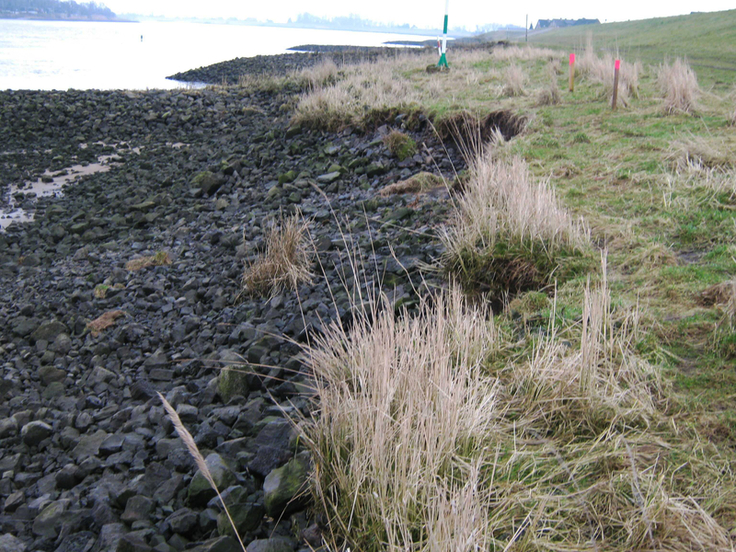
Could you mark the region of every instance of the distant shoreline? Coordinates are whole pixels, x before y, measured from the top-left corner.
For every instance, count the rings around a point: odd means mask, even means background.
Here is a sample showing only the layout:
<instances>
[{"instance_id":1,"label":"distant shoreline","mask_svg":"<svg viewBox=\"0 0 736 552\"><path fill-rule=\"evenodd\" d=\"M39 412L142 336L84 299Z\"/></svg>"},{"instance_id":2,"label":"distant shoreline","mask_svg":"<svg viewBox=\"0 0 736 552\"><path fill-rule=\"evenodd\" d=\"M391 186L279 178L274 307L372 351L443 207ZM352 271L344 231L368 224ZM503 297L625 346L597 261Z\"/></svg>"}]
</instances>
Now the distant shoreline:
<instances>
[{"instance_id":1,"label":"distant shoreline","mask_svg":"<svg viewBox=\"0 0 736 552\"><path fill-rule=\"evenodd\" d=\"M0 20L11 20L34 21L72 22L107 22L130 23L137 23L138 21L134 20L114 18L96 17L87 18L79 17L61 17L43 16L21 15L14 16L7 14L0 14Z\"/></svg>"}]
</instances>

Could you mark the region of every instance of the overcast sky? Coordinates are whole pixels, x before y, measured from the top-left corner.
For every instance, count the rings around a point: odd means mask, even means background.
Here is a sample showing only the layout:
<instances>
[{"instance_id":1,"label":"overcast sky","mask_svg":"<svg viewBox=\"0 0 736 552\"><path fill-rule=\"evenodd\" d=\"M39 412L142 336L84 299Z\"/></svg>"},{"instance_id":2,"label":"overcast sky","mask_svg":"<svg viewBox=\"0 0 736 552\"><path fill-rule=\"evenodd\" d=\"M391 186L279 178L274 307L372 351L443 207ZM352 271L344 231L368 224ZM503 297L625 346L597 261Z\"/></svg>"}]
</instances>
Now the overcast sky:
<instances>
[{"instance_id":1,"label":"overcast sky","mask_svg":"<svg viewBox=\"0 0 736 552\"><path fill-rule=\"evenodd\" d=\"M268 0L264 1L244 0L98 0L118 14L127 13L190 17L226 17L268 19L282 23L304 12L327 17L355 14L365 18L383 22L407 23L421 27L442 27L445 0L370 0L366 2L348 2L337 0ZM531 24L539 19L562 18L597 18L602 21L622 21L685 14L695 11L721 11L735 8L733 0L670 0L666 2L647 0L616 0L608 3L573 0L536 0L499 2L478 0L450 0L449 13L450 26L465 26L472 30L475 26L493 23L523 25L527 13Z\"/></svg>"}]
</instances>

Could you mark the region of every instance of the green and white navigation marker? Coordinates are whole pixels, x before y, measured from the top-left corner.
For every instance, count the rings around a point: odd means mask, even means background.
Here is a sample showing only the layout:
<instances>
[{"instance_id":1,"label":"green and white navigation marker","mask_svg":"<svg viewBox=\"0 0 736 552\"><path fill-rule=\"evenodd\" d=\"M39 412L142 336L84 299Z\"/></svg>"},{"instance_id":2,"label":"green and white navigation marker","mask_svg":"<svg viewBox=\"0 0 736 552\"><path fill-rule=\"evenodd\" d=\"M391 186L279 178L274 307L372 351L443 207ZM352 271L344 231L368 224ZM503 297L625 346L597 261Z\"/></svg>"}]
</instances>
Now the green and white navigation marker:
<instances>
[{"instance_id":1,"label":"green and white navigation marker","mask_svg":"<svg viewBox=\"0 0 736 552\"><path fill-rule=\"evenodd\" d=\"M443 36L440 48L440 58L438 63L438 67L450 68L449 67L446 56L447 44L448 19L449 7L449 0L445 0L445 11L443 31Z\"/></svg>"}]
</instances>

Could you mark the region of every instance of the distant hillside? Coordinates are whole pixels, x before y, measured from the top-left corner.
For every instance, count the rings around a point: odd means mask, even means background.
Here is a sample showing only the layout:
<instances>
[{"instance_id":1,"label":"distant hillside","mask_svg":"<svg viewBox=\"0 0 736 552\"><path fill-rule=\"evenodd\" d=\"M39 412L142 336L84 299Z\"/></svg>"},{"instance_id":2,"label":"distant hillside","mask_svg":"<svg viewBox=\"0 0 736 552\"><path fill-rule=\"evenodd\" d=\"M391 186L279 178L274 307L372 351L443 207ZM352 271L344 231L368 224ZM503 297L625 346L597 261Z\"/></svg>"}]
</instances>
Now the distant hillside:
<instances>
[{"instance_id":1,"label":"distant hillside","mask_svg":"<svg viewBox=\"0 0 736 552\"><path fill-rule=\"evenodd\" d=\"M582 25L597 24L601 22L597 19L539 19L535 30L551 28L563 28Z\"/></svg>"},{"instance_id":2,"label":"distant hillside","mask_svg":"<svg viewBox=\"0 0 736 552\"><path fill-rule=\"evenodd\" d=\"M115 19L117 15L104 5L94 2L78 3L73 0L66 1L54 0L0 0L0 17L58 19Z\"/></svg>"},{"instance_id":3,"label":"distant hillside","mask_svg":"<svg viewBox=\"0 0 736 552\"><path fill-rule=\"evenodd\" d=\"M686 57L700 77L711 83L728 83L736 81L736 9L722 12L698 13L682 16L547 30L540 32L529 33L529 42L538 45L574 51L579 51L584 48L588 35L592 36L593 45L596 50L618 51L621 56L629 60L655 64L677 57Z\"/></svg>"}]
</instances>

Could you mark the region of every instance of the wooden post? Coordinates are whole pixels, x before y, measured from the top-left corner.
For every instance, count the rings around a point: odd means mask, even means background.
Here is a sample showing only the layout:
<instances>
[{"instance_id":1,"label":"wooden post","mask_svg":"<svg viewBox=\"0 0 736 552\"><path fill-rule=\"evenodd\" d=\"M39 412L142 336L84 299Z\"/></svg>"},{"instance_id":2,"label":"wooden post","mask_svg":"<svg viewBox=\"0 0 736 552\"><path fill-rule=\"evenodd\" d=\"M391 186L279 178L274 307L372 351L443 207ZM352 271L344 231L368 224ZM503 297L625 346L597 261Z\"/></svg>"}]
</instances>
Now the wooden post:
<instances>
[{"instance_id":1,"label":"wooden post","mask_svg":"<svg viewBox=\"0 0 736 552\"><path fill-rule=\"evenodd\" d=\"M569 60L569 91L572 92L574 91L574 74L575 54L571 52Z\"/></svg>"},{"instance_id":2,"label":"wooden post","mask_svg":"<svg viewBox=\"0 0 736 552\"><path fill-rule=\"evenodd\" d=\"M525 32L525 42L528 43L528 14L526 15Z\"/></svg>"},{"instance_id":3,"label":"wooden post","mask_svg":"<svg viewBox=\"0 0 736 552\"><path fill-rule=\"evenodd\" d=\"M620 60L616 59L615 62L615 68L613 85L612 108L614 110L616 109L617 105L618 86L619 78L620 64Z\"/></svg>"}]
</instances>

